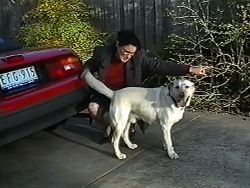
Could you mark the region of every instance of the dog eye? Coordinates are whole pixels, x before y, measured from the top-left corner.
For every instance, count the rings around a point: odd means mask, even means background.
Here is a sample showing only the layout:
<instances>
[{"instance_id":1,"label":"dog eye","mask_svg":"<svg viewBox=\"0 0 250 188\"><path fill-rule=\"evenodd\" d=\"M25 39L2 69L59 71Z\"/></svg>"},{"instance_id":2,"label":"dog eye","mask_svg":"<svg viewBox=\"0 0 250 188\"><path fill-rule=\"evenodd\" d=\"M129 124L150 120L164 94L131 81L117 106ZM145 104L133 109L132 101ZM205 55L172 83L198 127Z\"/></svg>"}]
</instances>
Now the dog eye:
<instances>
[{"instance_id":1,"label":"dog eye","mask_svg":"<svg viewBox=\"0 0 250 188\"><path fill-rule=\"evenodd\" d=\"M190 86L185 86L186 89L190 88Z\"/></svg>"},{"instance_id":2,"label":"dog eye","mask_svg":"<svg viewBox=\"0 0 250 188\"><path fill-rule=\"evenodd\" d=\"M178 85L174 87L177 89L179 89L181 87Z\"/></svg>"}]
</instances>

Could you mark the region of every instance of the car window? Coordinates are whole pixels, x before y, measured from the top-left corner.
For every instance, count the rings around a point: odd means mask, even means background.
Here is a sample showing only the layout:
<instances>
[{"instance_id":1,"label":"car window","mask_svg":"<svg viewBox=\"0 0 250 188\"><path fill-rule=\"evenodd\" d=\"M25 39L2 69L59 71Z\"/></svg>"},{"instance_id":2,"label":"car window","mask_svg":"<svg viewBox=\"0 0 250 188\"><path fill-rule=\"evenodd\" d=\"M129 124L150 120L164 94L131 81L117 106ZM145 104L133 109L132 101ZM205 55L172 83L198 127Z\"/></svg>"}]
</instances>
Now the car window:
<instances>
[{"instance_id":1,"label":"car window","mask_svg":"<svg viewBox=\"0 0 250 188\"><path fill-rule=\"evenodd\" d=\"M21 46L10 39L6 37L0 36L0 52L3 52L13 50L20 49L21 47Z\"/></svg>"}]
</instances>

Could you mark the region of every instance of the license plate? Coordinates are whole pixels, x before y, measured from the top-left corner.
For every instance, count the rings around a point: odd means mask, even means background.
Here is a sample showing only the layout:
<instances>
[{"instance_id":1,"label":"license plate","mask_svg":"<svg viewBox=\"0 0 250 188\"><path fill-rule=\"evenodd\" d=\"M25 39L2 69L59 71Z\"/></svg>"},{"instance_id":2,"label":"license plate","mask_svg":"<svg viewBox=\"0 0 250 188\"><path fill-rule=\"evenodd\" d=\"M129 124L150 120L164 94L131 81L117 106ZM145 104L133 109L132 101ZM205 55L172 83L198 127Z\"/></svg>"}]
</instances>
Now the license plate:
<instances>
[{"instance_id":1,"label":"license plate","mask_svg":"<svg viewBox=\"0 0 250 188\"><path fill-rule=\"evenodd\" d=\"M24 68L9 72L0 74L0 85L3 91L7 91L12 90L16 88L24 87L25 86L35 82L39 79L38 78L34 65L30 67Z\"/></svg>"}]
</instances>

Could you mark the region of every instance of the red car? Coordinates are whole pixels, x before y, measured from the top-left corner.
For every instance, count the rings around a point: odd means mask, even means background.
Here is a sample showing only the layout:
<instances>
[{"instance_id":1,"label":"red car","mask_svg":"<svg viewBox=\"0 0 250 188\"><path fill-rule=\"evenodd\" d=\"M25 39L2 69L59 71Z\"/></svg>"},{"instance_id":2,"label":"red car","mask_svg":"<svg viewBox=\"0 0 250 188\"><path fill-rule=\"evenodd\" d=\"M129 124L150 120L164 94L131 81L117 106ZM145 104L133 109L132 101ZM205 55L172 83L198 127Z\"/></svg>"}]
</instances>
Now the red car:
<instances>
[{"instance_id":1,"label":"red car","mask_svg":"<svg viewBox=\"0 0 250 188\"><path fill-rule=\"evenodd\" d=\"M0 36L0 145L2 145L42 129L49 127L67 119L72 116L77 114L86 108L90 95L89 88L86 83L79 79L80 74L84 68L79 58L71 49L67 48L45 49L46 50L36 49L22 49L10 39Z\"/></svg>"}]
</instances>

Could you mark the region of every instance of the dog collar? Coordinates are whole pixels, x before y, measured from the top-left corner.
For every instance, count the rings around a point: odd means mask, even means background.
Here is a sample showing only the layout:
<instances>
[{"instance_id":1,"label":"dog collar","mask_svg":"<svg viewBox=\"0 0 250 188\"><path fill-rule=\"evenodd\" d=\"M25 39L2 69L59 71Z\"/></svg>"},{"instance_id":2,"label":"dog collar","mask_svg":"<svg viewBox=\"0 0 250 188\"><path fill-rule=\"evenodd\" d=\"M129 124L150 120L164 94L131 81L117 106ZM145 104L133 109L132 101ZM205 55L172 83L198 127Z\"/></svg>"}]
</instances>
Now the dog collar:
<instances>
[{"instance_id":1,"label":"dog collar","mask_svg":"<svg viewBox=\"0 0 250 188\"><path fill-rule=\"evenodd\" d=\"M170 97L174 103L177 108L178 106L178 105L175 99L174 100L174 96L173 98L170 93L169 91L168 96L170 96Z\"/></svg>"},{"instance_id":2,"label":"dog collar","mask_svg":"<svg viewBox=\"0 0 250 188\"><path fill-rule=\"evenodd\" d=\"M175 98L171 96L170 92L169 91L168 95L172 100L173 101L175 106L178 108L179 108L178 105L177 101L174 99ZM181 110L182 110L186 107L182 107Z\"/></svg>"},{"instance_id":3,"label":"dog collar","mask_svg":"<svg viewBox=\"0 0 250 188\"><path fill-rule=\"evenodd\" d=\"M170 87L168 85L168 89L169 93L168 91L168 96L171 98L174 103L174 105L178 108L179 108L178 105L177 101L174 99L175 98L171 96L170 91ZM186 107L182 107L181 110L182 110Z\"/></svg>"},{"instance_id":4,"label":"dog collar","mask_svg":"<svg viewBox=\"0 0 250 188\"><path fill-rule=\"evenodd\" d=\"M170 96L170 97L174 103L177 108L178 108L178 105L175 99L173 99L175 98L171 96L170 91L170 86L168 84L168 96Z\"/></svg>"}]
</instances>

